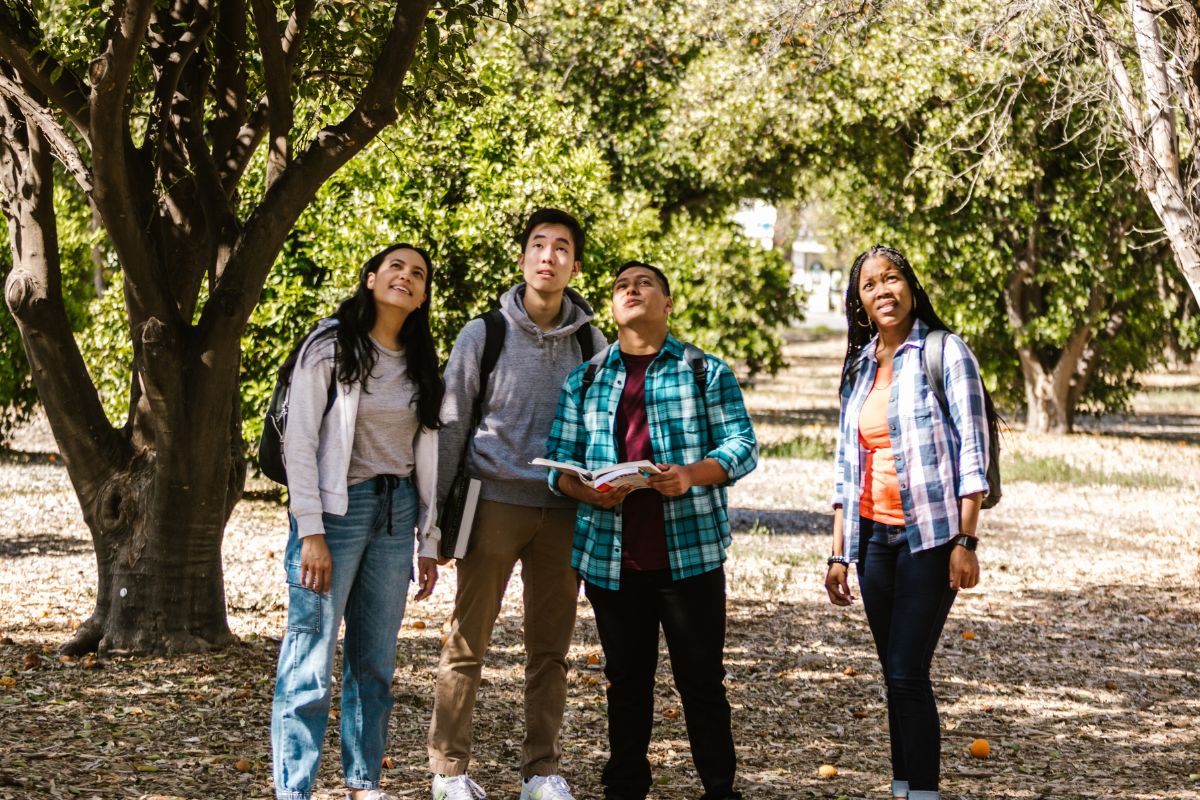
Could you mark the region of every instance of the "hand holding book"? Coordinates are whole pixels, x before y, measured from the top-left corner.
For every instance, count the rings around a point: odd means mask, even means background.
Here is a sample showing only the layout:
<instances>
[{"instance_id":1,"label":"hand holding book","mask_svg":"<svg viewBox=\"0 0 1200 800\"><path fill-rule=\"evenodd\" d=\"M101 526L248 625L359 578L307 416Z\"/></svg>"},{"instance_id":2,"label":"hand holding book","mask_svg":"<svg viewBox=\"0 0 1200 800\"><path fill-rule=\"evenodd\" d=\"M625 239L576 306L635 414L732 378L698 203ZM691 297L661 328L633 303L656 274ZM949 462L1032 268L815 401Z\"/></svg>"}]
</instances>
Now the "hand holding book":
<instances>
[{"instance_id":1,"label":"hand holding book","mask_svg":"<svg viewBox=\"0 0 1200 800\"><path fill-rule=\"evenodd\" d=\"M608 465L594 470L587 470L575 465L536 457L531 464L573 473L587 486L600 492L604 492L630 485L631 490L650 488L649 477L662 471L653 463L645 460Z\"/></svg>"}]
</instances>

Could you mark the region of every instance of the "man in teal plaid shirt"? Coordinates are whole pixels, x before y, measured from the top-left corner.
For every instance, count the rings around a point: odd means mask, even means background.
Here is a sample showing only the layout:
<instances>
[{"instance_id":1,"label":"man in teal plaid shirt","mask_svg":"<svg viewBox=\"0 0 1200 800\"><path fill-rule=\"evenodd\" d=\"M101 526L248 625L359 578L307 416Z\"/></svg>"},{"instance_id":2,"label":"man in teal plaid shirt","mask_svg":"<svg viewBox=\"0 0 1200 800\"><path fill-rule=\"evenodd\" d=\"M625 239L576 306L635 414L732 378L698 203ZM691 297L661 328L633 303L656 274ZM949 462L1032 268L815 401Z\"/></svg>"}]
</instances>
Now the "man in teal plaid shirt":
<instances>
[{"instance_id":1,"label":"man in teal plaid shirt","mask_svg":"<svg viewBox=\"0 0 1200 800\"><path fill-rule=\"evenodd\" d=\"M664 633L684 711L693 758L705 790L702 800L741 798L734 786L736 763L724 681L725 597L724 554L731 540L725 487L757 466L757 442L736 379L724 362L668 335L668 319L673 306L667 277L657 267L635 261L621 265L613 285L613 315L618 327L618 343L570 373L562 390L548 444L548 458L593 469L625 461L650 460L662 471L650 477L650 488L636 491L627 486L603 492L585 485L574 473L551 470L550 489L579 500L572 558L592 605L607 664L610 756L602 776L606 800L644 800L651 785L648 749L653 718L653 694L660 624Z\"/></svg>"}]
</instances>

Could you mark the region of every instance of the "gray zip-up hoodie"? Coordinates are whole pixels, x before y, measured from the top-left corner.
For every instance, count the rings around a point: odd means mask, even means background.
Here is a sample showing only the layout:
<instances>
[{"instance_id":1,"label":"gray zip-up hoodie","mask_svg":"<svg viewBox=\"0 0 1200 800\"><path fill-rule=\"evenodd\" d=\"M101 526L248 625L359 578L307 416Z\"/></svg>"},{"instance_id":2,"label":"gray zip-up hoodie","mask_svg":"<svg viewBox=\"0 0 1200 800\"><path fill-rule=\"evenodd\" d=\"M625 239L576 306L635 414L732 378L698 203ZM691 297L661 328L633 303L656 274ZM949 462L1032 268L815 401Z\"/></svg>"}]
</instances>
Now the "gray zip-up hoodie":
<instances>
[{"instance_id":1,"label":"gray zip-up hoodie","mask_svg":"<svg viewBox=\"0 0 1200 800\"><path fill-rule=\"evenodd\" d=\"M507 325L505 342L488 382L482 406L482 417L467 458L467 474L481 480L481 498L530 507L575 507L576 500L552 495L546 484L546 469L528 464L534 458L543 457L562 385L568 374L583 361L575 331L591 322L594 312L578 293L567 288L560 317L552 331L543 331L528 317L523 304L525 285L521 283L504 293L499 304ZM440 416L443 426L439 433L439 498L445 498L464 452L473 402L479 392L480 364L486 337L485 323L478 318L467 323L458 336L445 371L446 393ZM608 344L600 331L592 327L595 353Z\"/></svg>"}]
</instances>

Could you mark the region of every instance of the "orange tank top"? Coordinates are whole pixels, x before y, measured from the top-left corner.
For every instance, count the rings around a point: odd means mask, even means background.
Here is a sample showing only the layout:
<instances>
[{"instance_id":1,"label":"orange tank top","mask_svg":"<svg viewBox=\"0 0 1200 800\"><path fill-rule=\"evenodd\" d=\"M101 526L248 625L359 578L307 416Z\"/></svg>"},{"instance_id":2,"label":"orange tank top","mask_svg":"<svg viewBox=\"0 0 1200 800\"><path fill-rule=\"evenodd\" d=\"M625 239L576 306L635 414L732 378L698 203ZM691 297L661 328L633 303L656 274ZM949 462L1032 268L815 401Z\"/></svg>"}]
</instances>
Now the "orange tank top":
<instances>
[{"instance_id":1,"label":"orange tank top","mask_svg":"<svg viewBox=\"0 0 1200 800\"><path fill-rule=\"evenodd\" d=\"M891 441L888 428L888 405L892 375L892 365L878 370L874 384L861 409L859 420L859 441L866 454L863 472L865 479L861 498L860 511L862 516L884 524L895 525L904 525L905 521Z\"/></svg>"}]
</instances>

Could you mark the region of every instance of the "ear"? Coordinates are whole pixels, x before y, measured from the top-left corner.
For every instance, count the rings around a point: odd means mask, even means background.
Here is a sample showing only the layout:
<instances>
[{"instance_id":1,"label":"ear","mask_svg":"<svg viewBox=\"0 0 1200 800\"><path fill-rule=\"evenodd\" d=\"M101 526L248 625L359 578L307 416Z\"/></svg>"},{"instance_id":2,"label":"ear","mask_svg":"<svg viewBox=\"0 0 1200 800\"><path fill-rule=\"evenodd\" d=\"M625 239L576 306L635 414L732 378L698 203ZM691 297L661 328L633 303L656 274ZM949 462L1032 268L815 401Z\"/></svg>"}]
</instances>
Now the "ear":
<instances>
[{"instance_id":1,"label":"ear","mask_svg":"<svg viewBox=\"0 0 1200 800\"><path fill-rule=\"evenodd\" d=\"M573 262L573 266L571 276L573 278L579 274L581 270L581 261L576 260Z\"/></svg>"},{"instance_id":2,"label":"ear","mask_svg":"<svg viewBox=\"0 0 1200 800\"><path fill-rule=\"evenodd\" d=\"M673 298L669 296L666 298L665 311L668 316L672 313L673 309Z\"/></svg>"},{"instance_id":3,"label":"ear","mask_svg":"<svg viewBox=\"0 0 1200 800\"><path fill-rule=\"evenodd\" d=\"M366 276L365 285L368 290L373 290L377 273L375 272L369 272Z\"/></svg>"}]
</instances>

